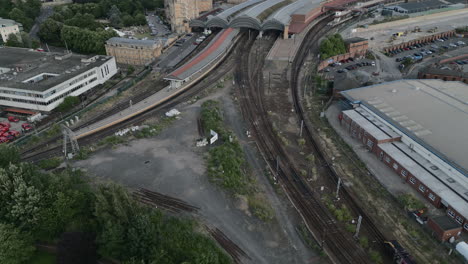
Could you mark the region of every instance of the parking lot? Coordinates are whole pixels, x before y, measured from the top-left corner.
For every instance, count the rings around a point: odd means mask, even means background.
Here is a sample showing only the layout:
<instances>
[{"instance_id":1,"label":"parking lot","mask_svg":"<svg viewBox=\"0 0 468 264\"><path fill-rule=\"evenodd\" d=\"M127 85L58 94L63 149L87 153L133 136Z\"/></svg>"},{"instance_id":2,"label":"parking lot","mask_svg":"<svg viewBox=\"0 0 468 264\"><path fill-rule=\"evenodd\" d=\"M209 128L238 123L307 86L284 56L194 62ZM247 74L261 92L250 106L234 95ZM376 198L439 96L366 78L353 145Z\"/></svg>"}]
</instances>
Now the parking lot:
<instances>
[{"instance_id":1,"label":"parking lot","mask_svg":"<svg viewBox=\"0 0 468 264\"><path fill-rule=\"evenodd\" d=\"M29 124L28 122L23 119L25 118L21 118L20 117L18 121L8 120L8 117L0 117L0 143L3 143L7 142L12 141L16 138L19 137L24 134L22 126L24 124ZM8 127L9 124L9 128L7 129L4 127ZM32 128L28 131L32 131Z\"/></svg>"},{"instance_id":2,"label":"parking lot","mask_svg":"<svg viewBox=\"0 0 468 264\"><path fill-rule=\"evenodd\" d=\"M158 36L160 37L164 36L167 36L171 34L169 27L165 25L159 17L153 13L149 13L146 17L149 26L151 31L150 35L154 37Z\"/></svg>"},{"instance_id":3,"label":"parking lot","mask_svg":"<svg viewBox=\"0 0 468 264\"><path fill-rule=\"evenodd\" d=\"M349 59L336 62L323 69L326 76L331 77L332 75L341 74L348 72L350 73L359 71L364 72L375 75L379 75L376 69L376 62L372 60L366 59L357 59L349 58Z\"/></svg>"},{"instance_id":4,"label":"parking lot","mask_svg":"<svg viewBox=\"0 0 468 264\"><path fill-rule=\"evenodd\" d=\"M396 62L400 63L398 66L401 71L407 66L412 63L419 62L427 58L433 58L437 56L442 55L443 53L465 47L468 42L468 39L464 38L459 38L455 37L449 38L445 37L439 39L419 44L416 44L412 46L390 52L389 56L394 57Z\"/></svg>"}]
</instances>

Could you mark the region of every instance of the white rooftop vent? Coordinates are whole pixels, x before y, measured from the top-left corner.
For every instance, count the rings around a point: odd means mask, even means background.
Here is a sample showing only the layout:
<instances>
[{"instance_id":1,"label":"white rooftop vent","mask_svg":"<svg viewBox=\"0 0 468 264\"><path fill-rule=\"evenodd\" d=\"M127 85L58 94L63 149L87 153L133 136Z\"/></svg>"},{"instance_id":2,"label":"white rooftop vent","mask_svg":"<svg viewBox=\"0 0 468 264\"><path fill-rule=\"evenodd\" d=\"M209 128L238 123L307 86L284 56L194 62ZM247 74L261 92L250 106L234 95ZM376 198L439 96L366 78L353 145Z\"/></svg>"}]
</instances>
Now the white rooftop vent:
<instances>
[{"instance_id":1,"label":"white rooftop vent","mask_svg":"<svg viewBox=\"0 0 468 264\"><path fill-rule=\"evenodd\" d=\"M440 169L436 166L434 165L430 167L432 170L436 170Z\"/></svg>"},{"instance_id":2,"label":"white rooftop vent","mask_svg":"<svg viewBox=\"0 0 468 264\"><path fill-rule=\"evenodd\" d=\"M455 183L455 180L452 178L447 178L447 181L451 183Z\"/></svg>"},{"instance_id":3,"label":"white rooftop vent","mask_svg":"<svg viewBox=\"0 0 468 264\"><path fill-rule=\"evenodd\" d=\"M393 93L397 93L397 90L396 89L392 89L391 93L392 92Z\"/></svg>"}]
</instances>

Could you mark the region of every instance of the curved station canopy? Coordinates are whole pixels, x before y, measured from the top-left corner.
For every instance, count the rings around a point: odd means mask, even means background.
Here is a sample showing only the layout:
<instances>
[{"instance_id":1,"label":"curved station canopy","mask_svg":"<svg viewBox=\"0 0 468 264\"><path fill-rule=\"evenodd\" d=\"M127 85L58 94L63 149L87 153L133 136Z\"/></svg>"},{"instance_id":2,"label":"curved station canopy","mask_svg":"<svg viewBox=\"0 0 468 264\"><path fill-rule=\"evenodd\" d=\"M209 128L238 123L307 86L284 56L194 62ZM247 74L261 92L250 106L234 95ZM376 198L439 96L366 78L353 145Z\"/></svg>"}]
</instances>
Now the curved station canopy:
<instances>
[{"instance_id":1,"label":"curved station canopy","mask_svg":"<svg viewBox=\"0 0 468 264\"><path fill-rule=\"evenodd\" d=\"M307 9L319 7L321 0L299 0L291 2L290 0L250 0L227 9L215 16L210 17L205 21L195 19L190 22L190 27L201 27L210 28L214 27L221 28L248 28L261 31L268 30L274 30L285 31L285 27L290 25L293 15L297 13L301 13L303 9Z\"/></svg>"}]
</instances>

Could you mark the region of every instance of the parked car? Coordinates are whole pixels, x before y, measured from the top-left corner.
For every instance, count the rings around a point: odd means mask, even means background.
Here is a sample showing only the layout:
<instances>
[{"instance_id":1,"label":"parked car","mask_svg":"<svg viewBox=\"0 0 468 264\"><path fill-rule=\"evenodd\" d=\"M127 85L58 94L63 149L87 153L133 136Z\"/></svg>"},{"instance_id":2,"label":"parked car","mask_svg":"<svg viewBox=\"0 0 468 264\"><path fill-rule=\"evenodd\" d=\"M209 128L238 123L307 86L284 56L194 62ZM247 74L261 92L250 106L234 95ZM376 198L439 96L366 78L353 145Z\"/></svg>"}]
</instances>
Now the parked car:
<instances>
[{"instance_id":1,"label":"parked car","mask_svg":"<svg viewBox=\"0 0 468 264\"><path fill-rule=\"evenodd\" d=\"M20 136L20 132L15 130L12 130L8 132L8 133L16 138Z\"/></svg>"},{"instance_id":2,"label":"parked car","mask_svg":"<svg viewBox=\"0 0 468 264\"><path fill-rule=\"evenodd\" d=\"M8 116L8 121L13 122L19 122L20 121L19 118L12 116Z\"/></svg>"},{"instance_id":3,"label":"parked car","mask_svg":"<svg viewBox=\"0 0 468 264\"><path fill-rule=\"evenodd\" d=\"M9 122L0 122L0 127L6 127L10 128L11 126Z\"/></svg>"},{"instance_id":4,"label":"parked car","mask_svg":"<svg viewBox=\"0 0 468 264\"><path fill-rule=\"evenodd\" d=\"M28 131L32 130L33 128L30 124L26 123L23 123L21 126L22 128L25 132Z\"/></svg>"}]
</instances>

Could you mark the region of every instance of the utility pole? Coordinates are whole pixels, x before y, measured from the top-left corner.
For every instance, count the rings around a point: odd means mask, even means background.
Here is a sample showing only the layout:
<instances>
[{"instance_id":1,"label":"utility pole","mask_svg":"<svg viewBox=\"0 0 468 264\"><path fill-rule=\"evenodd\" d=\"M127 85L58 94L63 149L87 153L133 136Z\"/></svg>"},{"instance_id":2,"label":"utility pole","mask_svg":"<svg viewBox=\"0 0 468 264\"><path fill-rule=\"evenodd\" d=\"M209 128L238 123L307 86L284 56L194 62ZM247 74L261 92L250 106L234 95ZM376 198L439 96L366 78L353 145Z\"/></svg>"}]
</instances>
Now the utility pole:
<instances>
[{"instance_id":1,"label":"utility pole","mask_svg":"<svg viewBox=\"0 0 468 264\"><path fill-rule=\"evenodd\" d=\"M337 188L336 195L336 199L339 199L339 192L341 185L341 178L338 179Z\"/></svg>"},{"instance_id":2,"label":"utility pole","mask_svg":"<svg viewBox=\"0 0 468 264\"><path fill-rule=\"evenodd\" d=\"M276 161L276 173L278 177L279 174L279 156L277 156Z\"/></svg>"},{"instance_id":3,"label":"utility pole","mask_svg":"<svg viewBox=\"0 0 468 264\"><path fill-rule=\"evenodd\" d=\"M302 138L302 134L304 125L304 120L301 120L300 136L300 138Z\"/></svg>"},{"instance_id":4,"label":"utility pole","mask_svg":"<svg viewBox=\"0 0 468 264\"><path fill-rule=\"evenodd\" d=\"M358 239L359 235L359 233L361 226L362 221L362 217L363 216L359 215L357 226L355 235L354 236L355 239Z\"/></svg>"},{"instance_id":5,"label":"utility pole","mask_svg":"<svg viewBox=\"0 0 468 264\"><path fill-rule=\"evenodd\" d=\"M68 142L69 140L72 148L71 154L73 155L79 152L79 147L76 136L73 131L69 128L62 124L63 142L63 152L65 156L65 158L69 158L67 156L67 148Z\"/></svg>"}]
</instances>

